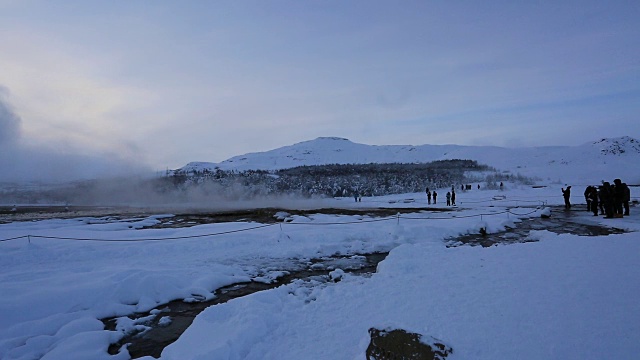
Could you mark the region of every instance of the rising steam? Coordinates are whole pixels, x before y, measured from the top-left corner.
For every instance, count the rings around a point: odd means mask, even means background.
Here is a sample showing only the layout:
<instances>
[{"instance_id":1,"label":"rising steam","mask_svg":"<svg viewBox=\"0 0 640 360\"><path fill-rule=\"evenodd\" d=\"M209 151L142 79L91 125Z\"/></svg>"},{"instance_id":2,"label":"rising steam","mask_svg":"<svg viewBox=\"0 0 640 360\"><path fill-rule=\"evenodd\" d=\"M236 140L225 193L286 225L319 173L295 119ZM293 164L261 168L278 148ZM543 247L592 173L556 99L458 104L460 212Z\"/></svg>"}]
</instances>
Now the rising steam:
<instances>
[{"instance_id":1,"label":"rising steam","mask_svg":"<svg viewBox=\"0 0 640 360\"><path fill-rule=\"evenodd\" d=\"M136 159L124 159L115 152L107 154L92 154L88 151L79 150L72 152L59 150L53 145L38 146L30 145L28 139L23 138L21 130L22 120L9 102L9 93L8 89L0 85L0 183L23 183L30 182L53 183L65 182L83 179L91 179L136 174L148 171L147 167L143 165Z\"/></svg>"}]
</instances>

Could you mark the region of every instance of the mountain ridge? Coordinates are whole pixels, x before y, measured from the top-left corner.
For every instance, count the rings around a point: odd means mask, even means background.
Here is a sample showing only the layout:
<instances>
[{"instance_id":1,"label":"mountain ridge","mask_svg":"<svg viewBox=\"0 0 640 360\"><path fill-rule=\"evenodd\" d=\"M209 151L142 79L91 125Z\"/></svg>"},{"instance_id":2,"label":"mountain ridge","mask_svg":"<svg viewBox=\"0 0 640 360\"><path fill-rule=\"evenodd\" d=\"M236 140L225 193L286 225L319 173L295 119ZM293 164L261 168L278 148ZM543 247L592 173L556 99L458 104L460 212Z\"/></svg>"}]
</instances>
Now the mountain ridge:
<instances>
[{"instance_id":1,"label":"mountain ridge","mask_svg":"<svg viewBox=\"0 0 640 360\"><path fill-rule=\"evenodd\" d=\"M640 183L640 170L633 164L640 164L640 140L627 136L614 138L604 138L575 146L548 146L513 148L495 146L445 145L372 145L357 143L343 137L320 137L277 148L269 151L249 153L232 157L219 163L207 162L192 162L177 170L186 173L214 169L243 171L250 170L276 170L303 166L339 164L396 163L424 163L441 160L462 159L474 160L505 172L509 172L561 182L582 182L611 181L614 177L626 178L635 183Z\"/></svg>"}]
</instances>

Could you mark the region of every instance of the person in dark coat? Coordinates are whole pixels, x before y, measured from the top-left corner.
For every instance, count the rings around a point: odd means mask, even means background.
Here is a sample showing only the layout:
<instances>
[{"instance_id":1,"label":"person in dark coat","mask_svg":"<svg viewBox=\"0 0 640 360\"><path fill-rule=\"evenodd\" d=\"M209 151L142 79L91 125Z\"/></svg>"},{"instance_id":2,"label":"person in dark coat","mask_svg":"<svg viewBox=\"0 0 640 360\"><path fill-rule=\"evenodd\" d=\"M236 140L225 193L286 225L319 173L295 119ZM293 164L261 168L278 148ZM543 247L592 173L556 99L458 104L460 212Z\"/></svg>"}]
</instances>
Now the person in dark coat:
<instances>
[{"instance_id":1,"label":"person in dark coat","mask_svg":"<svg viewBox=\"0 0 640 360\"><path fill-rule=\"evenodd\" d=\"M601 196L601 201L603 204L605 211L605 218L614 218L613 203L613 197L612 188L609 182L604 182L602 187Z\"/></svg>"},{"instance_id":2,"label":"person in dark coat","mask_svg":"<svg viewBox=\"0 0 640 360\"><path fill-rule=\"evenodd\" d=\"M599 205L598 202L598 196L599 198L598 190L596 187L592 186L588 195L589 201L591 208L590 210L593 212L594 216L598 216Z\"/></svg>"},{"instance_id":3,"label":"person in dark coat","mask_svg":"<svg viewBox=\"0 0 640 360\"><path fill-rule=\"evenodd\" d=\"M592 209L590 202L591 202L591 195L593 187L594 186L587 186L584 193L585 200L587 204L587 211L591 211Z\"/></svg>"},{"instance_id":4,"label":"person in dark coat","mask_svg":"<svg viewBox=\"0 0 640 360\"><path fill-rule=\"evenodd\" d=\"M427 192L426 192L428 203L429 204L431 204L431 199L432 195L428 188L427 187Z\"/></svg>"},{"instance_id":5,"label":"person in dark coat","mask_svg":"<svg viewBox=\"0 0 640 360\"><path fill-rule=\"evenodd\" d=\"M623 190L622 183L620 179L615 179L613 189L613 203L614 217L622 217L623 215L624 188Z\"/></svg>"},{"instance_id":6,"label":"person in dark coat","mask_svg":"<svg viewBox=\"0 0 640 360\"><path fill-rule=\"evenodd\" d=\"M604 200L603 195L604 197L604 191L603 186L599 186L598 189L598 198L599 202L598 204L600 211L600 215L604 215L605 214L604 205Z\"/></svg>"},{"instance_id":7,"label":"person in dark coat","mask_svg":"<svg viewBox=\"0 0 640 360\"><path fill-rule=\"evenodd\" d=\"M625 216L629 216L630 204L629 206L630 200L630 189L626 183L622 183L622 184L624 195L623 199L624 213Z\"/></svg>"},{"instance_id":8,"label":"person in dark coat","mask_svg":"<svg viewBox=\"0 0 640 360\"><path fill-rule=\"evenodd\" d=\"M570 199L570 192L571 186L568 186L566 189L562 188L562 193L564 198L565 208L567 210L569 210L571 208Z\"/></svg>"},{"instance_id":9,"label":"person in dark coat","mask_svg":"<svg viewBox=\"0 0 640 360\"><path fill-rule=\"evenodd\" d=\"M438 195L436 191L435 190L432 194L433 198L433 203L436 204L437 202L437 195Z\"/></svg>"},{"instance_id":10,"label":"person in dark coat","mask_svg":"<svg viewBox=\"0 0 640 360\"><path fill-rule=\"evenodd\" d=\"M452 191L451 194L451 206L456 205L455 201L456 199L456 195L455 191Z\"/></svg>"},{"instance_id":11,"label":"person in dark coat","mask_svg":"<svg viewBox=\"0 0 640 360\"><path fill-rule=\"evenodd\" d=\"M452 193L448 192L446 194L446 205L449 206L451 205L451 194Z\"/></svg>"}]
</instances>

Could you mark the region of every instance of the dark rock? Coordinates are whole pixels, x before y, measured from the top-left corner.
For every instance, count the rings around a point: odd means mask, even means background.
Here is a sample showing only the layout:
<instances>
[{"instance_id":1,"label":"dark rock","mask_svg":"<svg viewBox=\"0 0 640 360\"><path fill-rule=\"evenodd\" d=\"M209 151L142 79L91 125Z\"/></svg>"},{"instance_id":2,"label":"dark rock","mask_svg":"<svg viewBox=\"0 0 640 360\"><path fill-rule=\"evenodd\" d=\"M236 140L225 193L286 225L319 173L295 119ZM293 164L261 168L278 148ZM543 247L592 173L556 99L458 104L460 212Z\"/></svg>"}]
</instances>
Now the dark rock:
<instances>
[{"instance_id":1,"label":"dark rock","mask_svg":"<svg viewBox=\"0 0 640 360\"><path fill-rule=\"evenodd\" d=\"M435 338L414 333L409 333L402 329L388 330L381 330L373 328L369 329L371 340L366 352L366 356L367 360L394 360L398 359L409 360L444 360L447 356L453 352L452 348L444 344Z\"/></svg>"}]
</instances>

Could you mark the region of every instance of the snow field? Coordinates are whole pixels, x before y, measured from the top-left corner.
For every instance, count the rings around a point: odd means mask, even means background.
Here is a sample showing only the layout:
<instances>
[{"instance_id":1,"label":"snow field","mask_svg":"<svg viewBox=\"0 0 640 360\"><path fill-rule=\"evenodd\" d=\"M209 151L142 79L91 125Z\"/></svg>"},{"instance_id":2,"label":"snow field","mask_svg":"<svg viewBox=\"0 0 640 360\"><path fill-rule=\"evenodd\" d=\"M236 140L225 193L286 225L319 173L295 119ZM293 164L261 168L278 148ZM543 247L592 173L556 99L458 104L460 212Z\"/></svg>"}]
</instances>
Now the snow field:
<instances>
[{"instance_id":1,"label":"snow field","mask_svg":"<svg viewBox=\"0 0 640 360\"><path fill-rule=\"evenodd\" d=\"M639 268L640 238L635 232L603 237L582 237L538 231L529 235L540 242L503 246L446 248L442 239L486 227L491 233L519 220L513 214L503 213L505 202L486 200L502 194L512 199L561 204L560 189L512 188L505 192L479 191L459 194L460 211L413 214L404 218L362 223L368 216L311 215L291 217L292 222L249 231L202 238L146 242L95 242L32 238L0 243L0 359L129 359L127 352L111 357L106 352L109 343L118 340L119 333L104 331L99 318L155 309L159 304L178 298L210 298L216 288L280 270L291 259L360 252L391 251L371 278L344 275L341 281L317 286L301 281L211 307L199 315L179 340L165 349L161 359L364 359L369 327L403 329L437 338L454 348L452 359L489 359L502 358L541 359L605 358L632 359L640 350ZM113 222L94 219L40 221L0 225L0 238L29 235L109 239L134 239L196 235L236 230L256 226L248 223L229 223L194 226L190 228L135 230L143 224L152 224L158 217ZM616 220L615 226L640 231L640 221L633 208L631 217ZM394 202L393 206L423 206L420 194L410 194L394 199L415 198L415 203ZM349 206L366 206L368 201L387 202L394 197L370 199ZM536 209L518 208L511 213L527 214ZM604 223L605 219L589 217L585 210L585 220ZM331 223L318 227L310 224ZM526 216L539 216L540 211Z\"/></svg>"}]
</instances>

